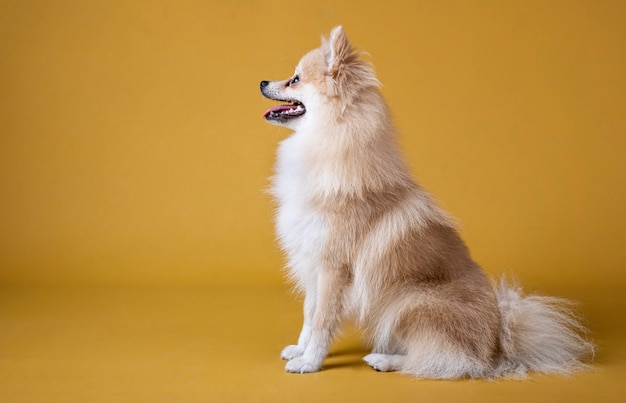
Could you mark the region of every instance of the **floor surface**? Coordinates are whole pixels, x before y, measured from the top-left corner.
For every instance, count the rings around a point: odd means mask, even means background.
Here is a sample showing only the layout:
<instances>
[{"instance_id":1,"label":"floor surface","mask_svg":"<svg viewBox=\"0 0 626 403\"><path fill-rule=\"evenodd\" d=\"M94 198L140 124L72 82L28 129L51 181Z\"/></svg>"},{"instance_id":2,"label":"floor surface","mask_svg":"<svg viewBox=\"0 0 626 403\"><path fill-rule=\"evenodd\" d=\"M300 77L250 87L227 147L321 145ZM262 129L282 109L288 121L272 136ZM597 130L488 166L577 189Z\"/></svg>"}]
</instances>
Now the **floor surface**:
<instances>
[{"instance_id":1,"label":"floor surface","mask_svg":"<svg viewBox=\"0 0 626 403\"><path fill-rule=\"evenodd\" d=\"M360 358L366 354L355 332L349 329L335 342L322 372L306 375L285 374L279 355L281 347L296 340L301 318L299 300L282 288L6 288L0 288L0 402L151 402L347 402L351 401L420 402L454 401L459 402L521 401L544 402L622 402L626 395L626 329L623 312L625 296L620 288L595 288L582 291L561 290L559 296L579 299L599 347L593 370L569 377L534 375L523 381L509 380L489 381L467 380L450 382L418 380L395 373L377 373L363 363Z\"/></svg>"}]
</instances>

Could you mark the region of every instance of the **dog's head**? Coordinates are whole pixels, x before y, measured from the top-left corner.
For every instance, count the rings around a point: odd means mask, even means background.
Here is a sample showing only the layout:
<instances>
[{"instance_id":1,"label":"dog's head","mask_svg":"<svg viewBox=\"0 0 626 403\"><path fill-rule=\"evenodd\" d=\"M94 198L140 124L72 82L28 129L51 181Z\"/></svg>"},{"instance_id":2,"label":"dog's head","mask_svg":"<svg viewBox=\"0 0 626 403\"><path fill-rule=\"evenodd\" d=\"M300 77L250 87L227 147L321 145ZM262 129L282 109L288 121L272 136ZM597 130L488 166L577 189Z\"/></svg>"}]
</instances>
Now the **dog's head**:
<instances>
[{"instance_id":1,"label":"dog's head","mask_svg":"<svg viewBox=\"0 0 626 403\"><path fill-rule=\"evenodd\" d=\"M329 39L322 38L322 43L320 47L307 53L300 61L293 76L285 80L279 81L262 81L259 86L264 97L286 103L267 110L264 115L265 119L274 124L285 126L295 129L311 115L317 115L317 119L332 119L339 116L345 112L346 108L353 104L353 100L364 88L377 87L379 83L370 64L360 58L360 53L355 51L340 25L332 30Z\"/></svg>"}]
</instances>

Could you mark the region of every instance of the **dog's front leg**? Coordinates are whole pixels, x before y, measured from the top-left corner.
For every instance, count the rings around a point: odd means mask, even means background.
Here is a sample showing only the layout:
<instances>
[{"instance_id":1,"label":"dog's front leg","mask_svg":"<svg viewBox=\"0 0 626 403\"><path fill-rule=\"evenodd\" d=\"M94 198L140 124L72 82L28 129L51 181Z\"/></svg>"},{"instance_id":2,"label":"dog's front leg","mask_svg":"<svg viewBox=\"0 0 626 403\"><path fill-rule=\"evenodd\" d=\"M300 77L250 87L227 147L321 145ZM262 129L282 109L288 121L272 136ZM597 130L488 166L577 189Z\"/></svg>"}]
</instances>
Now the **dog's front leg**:
<instances>
[{"instance_id":1,"label":"dog's front leg","mask_svg":"<svg viewBox=\"0 0 626 403\"><path fill-rule=\"evenodd\" d=\"M309 330L306 318L301 336L304 346L303 355L290 359L286 365L286 371L294 373L307 373L319 371L326 356L333 336L343 316L343 302L348 276L346 270L338 268L321 270L317 282L317 292L314 301L309 301L314 307Z\"/></svg>"},{"instance_id":2,"label":"dog's front leg","mask_svg":"<svg viewBox=\"0 0 626 403\"><path fill-rule=\"evenodd\" d=\"M313 318L315 313L317 297L317 284L310 284L305 291L304 308L304 319L302 329L299 336L297 345L290 345L284 348L281 353L281 358L285 360L290 360L302 356L311 338Z\"/></svg>"}]
</instances>

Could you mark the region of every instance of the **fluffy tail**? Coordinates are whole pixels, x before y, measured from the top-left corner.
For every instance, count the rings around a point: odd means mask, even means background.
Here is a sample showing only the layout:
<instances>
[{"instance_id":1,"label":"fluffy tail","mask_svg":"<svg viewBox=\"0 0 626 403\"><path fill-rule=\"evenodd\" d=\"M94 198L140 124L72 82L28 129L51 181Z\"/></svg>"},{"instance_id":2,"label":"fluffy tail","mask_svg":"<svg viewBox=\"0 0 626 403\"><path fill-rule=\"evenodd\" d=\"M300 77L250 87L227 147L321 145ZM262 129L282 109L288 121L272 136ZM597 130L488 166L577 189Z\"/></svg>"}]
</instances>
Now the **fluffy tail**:
<instances>
[{"instance_id":1,"label":"fluffy tail","mask_svg":"<svg viewBox=\"0 0 626 403\"><path fill-rule=\"evenodd\" d=\"M584 337L589 331L582 325L572 309L573 302L564 299L534 295L524 296L520 287L507 285L503 279L496 288L496 293L502 320L502 328L500 336L502 355L497 371L497 375L523 377L528 371L565 374L587 368L585 361L592 359L594 352L594 345Z\"/></svg>"}]
</instances>

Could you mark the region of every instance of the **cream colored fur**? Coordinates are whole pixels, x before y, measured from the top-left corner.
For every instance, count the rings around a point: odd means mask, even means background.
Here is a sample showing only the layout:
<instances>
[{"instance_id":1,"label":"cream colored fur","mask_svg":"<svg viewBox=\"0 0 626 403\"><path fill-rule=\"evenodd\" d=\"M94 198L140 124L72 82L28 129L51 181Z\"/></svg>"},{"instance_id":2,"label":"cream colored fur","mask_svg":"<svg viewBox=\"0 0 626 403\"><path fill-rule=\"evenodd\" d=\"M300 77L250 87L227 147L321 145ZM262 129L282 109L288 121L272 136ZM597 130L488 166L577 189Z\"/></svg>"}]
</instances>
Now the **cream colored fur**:
<instances>
[{"instance_id":1,"label":"cream colored fur","mask_svg":"<svg viewBox=\"0 0 626 403\"><path fill-rule=\"evenodd\" d=\"M452 379L468 377L520 376L529 371L564 373L584 367L583 360L591 356L593 346L580 335L585 331L561 300L539 296L524 297L519 290L503 283L494 287L479 266L472 260L451 219L411 177L396 142L396 134L372 67L355 51L340 27L336 27L322 45L302 58L293 77L283 81L263 81L260 88L266 97L284 101L298 101L307 112L298 116L266 115L271 122L291 128L295 132L279 145L272 191L278 203L276 224L279 241L287 256L290 275L304 295L304 324L297 344L286 347L282 353L288 372L304 373L320 371L334 334L344 320L351 318L359 324L374 351L363 359L379 371L401 371L418 377Z\"/></svg>"}]
</instances>

